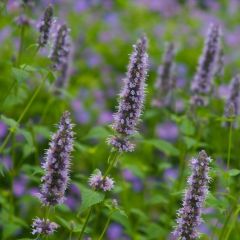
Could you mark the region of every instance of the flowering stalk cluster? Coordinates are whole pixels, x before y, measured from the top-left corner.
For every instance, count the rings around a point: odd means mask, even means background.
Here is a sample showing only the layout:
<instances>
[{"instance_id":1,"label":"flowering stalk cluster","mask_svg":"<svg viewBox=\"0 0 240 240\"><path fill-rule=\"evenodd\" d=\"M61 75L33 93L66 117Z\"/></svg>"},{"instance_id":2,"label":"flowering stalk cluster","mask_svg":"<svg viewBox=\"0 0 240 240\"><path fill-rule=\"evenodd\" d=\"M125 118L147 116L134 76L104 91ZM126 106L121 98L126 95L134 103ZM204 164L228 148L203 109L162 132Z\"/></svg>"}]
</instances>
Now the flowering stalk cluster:
<instances>
[{"instance_id":1,"label":"flowering stalk cluster","mask_svg":"<svg viewBox=\"0 0 240 240\"><path fill-rule=\"evenodd\" d=\"M54 206L54 205L63 203L64 199L64 195L69 179L70 155L73 149L73 130L72 132L73 125L70 120L69 115L70 117L70 112L65 112L61 118L60 122L58 126L58 130L52 137L49 149L46 151L45 161L42 166L46 174L42 178L42 184L41 189L40 198L44 206L45 205Z\"/></svg>"},{"instance_id":2,"label":"flowering stalk cluster","mask_svg":"<svg viewBox=\"0 0 240 240\"><path fill-rule=\"evenodd\" d=\"M142 111L144 100L145 80L147 73L147 66L148 56L146 51L147 47L147 41L146 37L143 37L138 40L136 45L134 45L134 50L130 58L130 62L128 68L127 76L124 80L124 86L120 94L120 98L117 112L114 116L114 122L112 126L116 133L116 135L108 139L108 143L113 146L116 150L120 152L125 151L133 151L135 146L128 141L128 137L135 133L137 124L139 120Z\"/></svg>"},{"instance_id":3,"label":"flowering stalk cluster","mask_svg":"<svg viewBox=\"0 0 240 240\"><path fill-rule=\"evenodd\" d=\"M39 36L38 43L39 47L44 47L47 43L49 39L50 32L53 21L53 8L50 4L46 9L43 16L39 26L39 30L40 34Z\"/></svg>"},{"instance_id":4,"label":"flowering stalk cluster","mask_svg":"<svg viewBox=\"0 0 240 240\"><path fill-rule=\"evenodd\" d=\"M207 37L205 41L205 45L203 53L199 60L198 68L195 76L192 83L191 89L192 93L191 104L195 106L200 106L207 105L208 101L207 99L212 89L212 80L214 73L215 68L216 70L217 59L219 55L220 47L220 30L219 26L215 24L211 24L208 33Z\"/></svg>"},{"instance_id":5,"label":"flowering stalk cluster","mask_svg":"<svg viewBox=\"0 0 240 240\"><path fill-rule=\"evenodd\" d=\"M40 235L38 234L46 235L50 235L54 233L59 226L55 223L50 221L51 220L45 219L36 218L33 220L32 229L32 234L35 235L35 234Z\"/></svg>"},{"instance_id":6,"label":"flowering stalk cluster","mask_svg":"<svg viewBox=\"0 0 240 240\"><path fill-rule=\"evenodd\" d=\"M239 108L240 92L240 75L236 75L231 82L229 94L228 98L225 105L224 114L226 118L236 117L239 113ZM229 122L227 122L223 125L228 126L229 124ZM236 124L235 122L235 126L236 128Z\"/></svg>"},{"instance_id":7,"label":"flowering stalk cluster","mask_svg":"<svg viewBox=\"0 0 240 240\"><path fill-rule=\"evenodd\" d=\"M88 182L90 187L94 189L95 190L103 190L104 192L113 190L114 184L114 180L111 178L107 176L105 177L103 176L100 170L96 170L94 174L91 175Z\"/></svg>"},{"instance_id":8,"label":"flowering stalk cluster","mask_svg":"<svg viewBox=\"0 0 240 240\"><path fill-rule=\"evenodd\" d=\"M42 166L46 174L41 179L42 183L41 187L40 192L38 196L44 206L54 206L63 203L65 198L64 196L69 180L70 155L73 149L73 130L72 132L73 125L70 120L70 112L64 112L60 120L58 127L58 131L53 135L49 146L50 146L46 153L45 160ZM58 227L56 223L51 222L47 219L42 219L36 218L33 222L32 226L33 228L33 234L39 234L48 235L53 233Z\"/></svg>"},{"instance_id":9,"label":"flowering stalk cluster","mask_svg":"<svg viewBox=\"0 0 240 240\"><path fill-rule=\"evenodd\" d=\"M161 64L158 70L158 77L155 86L156 89L158 94L158 98L164 98L164 102L163 105L167 105L170 103L171 93L175 85L175 79L173 75L173 70L174 66L173 59L175 55L175 47L173 43L169 43L166 48L162 61L162 66ZM158 106L162 105L159 100L160 99L154 99L153 104L153 105Z\"/></svg>"},{"instance_id":10,"label":"flowering stalk cluster","mask_svg":"<svg viewBox=\"0 0 240 240\"><path fill-rule=\"evenodd\" d=\"M54 69L59 71L60 74L55 83L55 87L58 89L65 87L66 87L69 73L69 69L71 54L71 40L69 34L70 30L64 23L63 25L59 25L58 24L56 33L54 35L54 41L50 55L50 58L52 62L52 65Z\"/></svg>"},{"instance_id":11,"label":"flowering stalk cluster","mask_svg":"<svg viewBox=\"0 0 240 240\"><path fill-rule=\"evenodd\" d=\"M208 174L209 170L209 164L211 160L207 155L205 151L203 150L199 152L198 158L193 158L191 162L191 167L192 173L188 180L188 187L185 193L183 204L182 208L178 212L177 226L173 234L174 238L177 239L188 240L192 240L198 238L198 233L197 229L201 222L201 215L203 206L206 196L208 192L208 186L209 178Z\"/></svg>"}]
</instances>

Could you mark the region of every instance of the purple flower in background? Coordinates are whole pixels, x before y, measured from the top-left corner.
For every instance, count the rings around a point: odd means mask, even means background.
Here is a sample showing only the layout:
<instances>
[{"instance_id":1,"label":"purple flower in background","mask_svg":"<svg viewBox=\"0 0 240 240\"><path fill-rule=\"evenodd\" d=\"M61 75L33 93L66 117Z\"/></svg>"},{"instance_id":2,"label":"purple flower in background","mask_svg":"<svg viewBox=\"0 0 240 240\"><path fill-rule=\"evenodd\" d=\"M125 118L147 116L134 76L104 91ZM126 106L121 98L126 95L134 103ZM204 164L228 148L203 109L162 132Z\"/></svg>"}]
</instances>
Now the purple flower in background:
<instances>
[{"instance_id":1,"label":"purple flower in background","mask_svg":"<svg viewBox=\"0 0 240 240\"><path fill-rule=\"evenodd\" d=\"M123 233L123 229L121 225L116 223L113 223L109 225L107 232L107 239L110 240L118 240L122 237Z\"/></svg>"},{"instance_id":2,"label":"purple flower in background","mask_svg":"<svg viewBox=\"0 0 240 240\"><path fill-rule=\"evenodd\" d=\"M240 88L240 75L236 75L233 79L231 83L230 88L229 95L227 99L224 111L224 115L226 118L235 117L239 114L239 108L240 92L239 94ZM229 122L227 122L223 125L228 126L229 126ZM236 121L235 123L235 128L236 126Z\"/></svg>"},{"instance_id":3,"label":"purple flower in background","mask_svg":"<svg viewBox=\"0 0 240 240\"><path fill-rule=\"evenodd\" d=\"M159 124L156 129L158 137L165 140L170 141L174 141L178 138L179 132L178 128L176 124L172 122L164 122L166 123Z\"/></svg>"},{"instance_id":4,"label":"purple flower in background","mask_svg":"<svg viewBox=\"0 0 240 240\"><path fill-rule=\"evenodd\" d=\"M71 184L67 192L67 194L65 203L72 211L73 209L73 211L77 209L81 203L81 193L79 189L76 185L72 184Z\"/></svg>"},{"instance_id":5,"label":"purple flower in background","mask_svg":"<svg viewBox=\"0 0 240 240\"><path fill-rule=\"evenodd\" d=\"M186 239L193 240L198 238L198 233L197 229L202 221L201 218L202 210L206 196L208 192L208 186L209 178L208 174L209 170L209 164L211 160L207 155L205 151L203 150L199 152L198 157L191 160L191 167L192 173L188 180L188 187L185 193L183 204L182 208L178 212L177 225L173 233L174 239Z\"/></svg>"},{"instance_id":6,"label":"purple flower in background","mask_svg":"<svg viewBox=\"0 0 240 240\"><path fill-rule=\"evenodd\" d=\"M3 43L6 38L9 37L9 36L11 32L11 31L10 27L6 27L0 30L0 43Z\"/></svg>"},{"instance_id":7,"label":"purple flower in background","mask_svg":"<svg viewBox=\"0 0 240 240\"><path fill-rule=\"evenodd\" d=\"M142 190L143 186L143 184L140 178L134 175L132 171L129 169L124 169L122 173L123 176L125 180L131 183L132 185L133 190L136 192L140 192Z\"/></svg>"},{"instance_id":8,"label":"purple flower in background","mask_svg":"<svg viewBox=\"0 0 240 240\"><path fill-rule=\"evenodd\" d=\"M69 31L70 31L65 24L64 24L57 26L56 36L54 36L54 41L52 49L50 54L50 58L52 62L53 66L54 69L59 70L61 71L65 64L67 64L69 59L68 60L70 53L70 42Z\"/></svg>"},{"instance_id":9,"label":"purple flower in background","mask_svg":"<svg viewBox=\"0 0 240 240\"><path fill-rule=\"evenodd\" d=\"M13 182L13 192L16 197L20 197L20 196L24 195L24 194L26 190L27 183L28 181L26 176L25 175L21 175L21 176L15 178Z\"/></svg>"},{"instance_id":10,"label":"purple flower in background","mask_svg":"<svg viewBox=\"0 0 240 240\"><path fill-rule=\"evenodd\" d=\"M39 33L40 33L38 41L39 47L43 47L47 44L49 37L51 28L53 21L53 7L50 5L45 9L44 14L40 23L39 28Z\"/></svg>"},{"instance_id":11,"label":"purple flower in background","mask_svg":"<svg viewBox=\"0 0 240 240\"><path fill-rule=\"evenodd\" d=\"M2 138L6 135L7 131L7 126L4 122L0 121L0 138Z\"/></svg>"},{"instance_id":12,"label":"purple flower in background","mask_svg":"<svg viewBox=\"0 0 240 240\"><path fill-rule=\"evenodd\" d=\"M158 99L164 101L165 105L169 105L171 102L171 94L173 89L175 85L175 78L173 75L173 67L174 69L173 59L175 55L175 47L173 43L168 43L166 47L165 52L163 56L162 63L159 68L158 71L158 76L156 81L155 86L157 93Z\"/></svg>"},{"instance_id":13,"label":"purple flower in background","mask_svg":"<svg viewBox=\"0 0 240 240\"><path fill-rule=\"evenodd\" d=\"M105 111L101 112L99 116L98 123L102 125L103 124L107 124L111 123L113 119L112 114L113 113L108 111Z\"/></svg>"},{"instance_id":14,"label":"purple flower in background","mask_svg":"<svg viewBox=\"0 0 240 240\"><path fill-rule=\"evenodd\" d=\"M35 218L33 221L32 228L32 234L35 235L35 234L40 235L38 234L47 235L45 236L53 234L59 226L54 222L50 222L50 220L46 219Z\"/></svg>"},{"instance_id":15,"label":"purple flower in background","mask_svg":"<svg viewBox=\"0 0 240 240\"><path fill-rule=\"evenodd\" d=\"M13 167L13 163L11 157L9 156L2 156L1 158L0 156L0 161L4 166L7 170L9 170Z\"/></svg>"},{"instance_id":16,"label":"purple flower in background","mask_svg":"<svg viewBox=\"0 0 240 240\"><path fill-rule=\"evenodd\" d=\"M211 24L209 28L207 37L205 41L205 45L203 53L199 60L197 71L193 80L191 88L192 94L191 103L195 106L200 106L207 105L208 101L207 100L210 93L212 89L212 80L214 73L215 68L216 70L217 59L220 49L220 28L219 26L215 24Z\"/></svg>"},{"instance_id":17,"label":"purple flower in background","mask_svg":"<svg viewBox=\"0 0 240 240\"><path fill-rule=\"evenodd\" d=\"M72 130L73 126L70 120L70 112L64 112L61 118L60 122L58 126L58 130L52 137L51 142L45 156L45 161L42 166L46 174L42 178L42 183L41 190L39 196L41 200L43 205L48 205L53 206L64 202L64 196L69 180L70 155L73 149L73 136L74 134Z\"/></svg>"},{"instance_id":18,"label":"purple flower in background","mask_svg":"<svg viewBox=\"0 0 240 240\"><path fill-rule=\"evenodd\" d=\"M105 192L107 191L111 191L114 187L114 180L111 178L107 176L105 177L103 176L100 170L96 170L94 174L91 175L88 181L89 185L89 186L95 190L103 190Z\"/></svg>"},{"instance_id":19,"label":"purple flower in background","mask_svg":"<svg viewBox=\"0 0 240 240\"><path fill-rule=\"evenodd\" d=\"M168 184L169 180L171 181L177 179L178 175L179 174L178 169L174 168L169 168L164 171L164 176L163 174L164 179Z\"/></svg>"},{"instance_id":20,"label":"purple flower in background","mask_svg":"<svg viewBox=\"0 0 240 240\"><path fill-rule=\"evenodd\" d=\"M226 98L228 97L229 93L229 86L224 84L223 84L219 86L218 89L218 93L217 93L219 98L227 99Z\"/></svg>"},{"instance_id":21,"label":"purple flower in background","mask_svg":"<svg viewBox=\"0 0 240 240\"><path fill-rule=\"evenodd\" d=\"M72 106L72 108L74 112L75 117L77 121L78 122L82 124L88 123L90 120L90 116L89 112L86 111L83 106L80 100L76 99L74 100L73 100L71 104Z\"/></svg>"},{"instance_id":22,"label":"purple flower in background","mask_svg":"<svg viewBox=\"0 0 240 240\"><path fill-rule=\"evenodd\" d=\"M120 94L120 98L119 103L118 110L114 117L113 129L121 136L119 137L112 137L113 140L109 139L108 144L114 144L113 147L120 145L122 145L122 138L126 142L126 138L134 133L142 111L144 100L145 79L147 72L147 66L148 56L146 51L147 47L147 41L146 37L143 37L138 40L136 45L134 45L134 50L130 58L127 75L124 81L124 86ZM115 148L118 150L121 148Z\"/></svg>"}]
</instances>

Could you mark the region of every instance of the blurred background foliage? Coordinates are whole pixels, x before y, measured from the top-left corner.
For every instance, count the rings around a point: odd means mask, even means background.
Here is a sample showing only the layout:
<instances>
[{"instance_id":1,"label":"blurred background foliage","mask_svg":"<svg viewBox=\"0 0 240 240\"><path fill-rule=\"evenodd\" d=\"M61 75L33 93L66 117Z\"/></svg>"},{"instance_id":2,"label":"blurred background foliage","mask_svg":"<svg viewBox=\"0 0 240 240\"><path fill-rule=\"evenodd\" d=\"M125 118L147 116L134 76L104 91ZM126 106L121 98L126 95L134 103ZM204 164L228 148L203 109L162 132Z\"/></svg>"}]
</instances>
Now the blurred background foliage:
<instances>
[{"instance_id":1,"label":"blurred background foliage","mask_svg":"<svg viewBox=\"0 0 240 240\"><path fill-rule=\"evenodd\" d=\"M40 203L34 196L39 186L42 173L40 166L50 136L63 111L67 109L71 111L76 133L75 140L75 149L72 159L71 184L68 191L66 204L57 207L51 218L62 226L51 239L68 239L69 232L73 232L72 239L79 233L86 215L87 204L85 200L91 198L91 204L99 203L101 207L96 209L87 229L87 235L95 239L100 235L110 212L108 202L102 200L102 196L87 189L87 178L96 168L106 169L110 149L105 142L111 131L110 126L127 65L132 46L140 35L145 33L149 40L149 70L147 82L145 108L136 138L137 146L135 153L123 154L112 175L116 182L115 192L107 197L117 198L122 211L115 212L111 218L111 222L104 239L167 239L175 224L176 211L181 205L182 194L189 174L187 166L189 159L197 154L198 150L204 148L212 158L210 191L203 217L205 221L201 226L201 239L239 239L240 233L238 211L240 162L239 157L240 132L237 127L233 132L230 170L226 168L229 130L221 125L225 99L228 92L228 85L233 75L239 72L240 18L240 2L236 0L215 1L173 0L92 0L16 1L0 1L0 68L1 98L0 142L5 139L8 129L18 128L0 157L0 239L32 239L30 225L33 218L42 214ZM56 77L56 72L51 72L50 77L25 115L20 124L15 123L49 68L48 50L43 49L35 57L34 53L38 35L37 24L49 2L53 4L56 17L69 26L74 46L74 53L68 87L61 96L54 94L51 87ZM219 23L222 29L222 40L224 55L224 74L215 78L215 89L208 108L198 110L193 117L189 117L189 89L203 46L207 28L211 22ZM175 104L173 109L153 107L151 103L158 90L154 86L166 42L173 42L177 45L176 64L176 87L174 91ZM19 65L16 65L20 45L21 31L23 31L22 52ZM27 18L24 24L18 19L23 15Z\"/></svg>"}]
</instances>

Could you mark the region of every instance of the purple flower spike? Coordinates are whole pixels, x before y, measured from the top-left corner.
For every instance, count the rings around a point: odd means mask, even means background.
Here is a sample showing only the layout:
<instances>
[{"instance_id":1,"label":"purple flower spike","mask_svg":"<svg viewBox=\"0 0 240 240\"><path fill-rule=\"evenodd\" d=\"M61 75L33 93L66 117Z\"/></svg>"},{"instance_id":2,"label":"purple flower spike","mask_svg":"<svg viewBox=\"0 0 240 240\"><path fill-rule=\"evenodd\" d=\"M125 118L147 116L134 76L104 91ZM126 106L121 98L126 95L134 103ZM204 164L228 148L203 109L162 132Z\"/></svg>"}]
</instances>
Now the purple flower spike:
<instances>
[{"instance_id":1,"label":"purple flower spike","mask_svg":"<svg viewBox=\"0 0 240 240\"><path fill-rule=\"evenodd\" d=\"M205 43L205 45L203 53L199 60L198 68L195 76L193 80L191 88L192 94L191 103L195 106L200 105L205 105L208 103L207 98L212 89L212 80L217 63L220 50L220 28L219 26L215 24L211 24L208 33Z\"/></svg>"},{"instance_id":2,"label":"purple flower spike","mask_svg":"<svg viewBox=\"0 0 240 240\"><path fill-rule=\"evenodd\" d=\"M124 81L124 86L120 95L120 99L117 113L114 116L114 120L113 129L119 133L125 135L130 135L135 132L135 128L138 122L143 107L144 99L145 80L147 73L147 66L148 56L146 52L147 45L147 41L146 37L143 37L138 40L136 45L134 45L134 51L130 59L130 63L128 69L127 75Z\"/></svg>"},{"instance_id":3,"label":"purple flower spike","mask_svg":"<svg viewBox=\"0 0 240 240\"><path fill-rule=\"evenodd\" d=\"M54 41L52 50L50 56L51 61L52 59L53 68L57 70L62 71L62 70L68 62L69 58L71 45L70 42L69 31L70 31L65 24L58 26L57 29L56 35Z\"/></svg>"},{"instance_id":4,"label":"purple flower spike","mask_svg":"<svg viewBox=\"0 0 240 240\"><path fill-rule=\"evenodd\" d=\"M48 219L44 219L36 218L33 220L32 229L32 234L35 235L35 234L40 235L38 234L46 235L50 235L54 233L59 226L54 222L50 222Z\"/></svg>"},{"instance_id":5,"label":"purple flower spike","mask_svg":"<svg viewBox=\"0 0 240 240\"><path fill-rule=\"evenodd\" d=\"M188 187L185 193L183 204L182 208L178 212L177 227L173 233L174 239L193 240L198 238L198 233L197 229L202 221L201 216L202 210L206 196L208 192L208 186L209 178L208 174L209 170L209 164L211 160L207 155L205 151L203 150L199 152L198 158L193 158L191 162L191 166L192 172L191 176L188 178Z\"/></svg>"},{"instance_id":6,"label":"purple flower spike","mask_svg":"<svg viewBox=\"0 0 240 240\"><path fill-rule=\"evenodd\" d=\"M47 43L49 38L51 28L53 21L53 8L50 4L46 9L43 16L39 26L39 30L40 34L38 41L38 43L40 47L44 47Z\"/></svg>"},{"instance_id":7,"label":"purple flower spike","mask_svg":"<svg viewBox=\"0 0 240 240\"><path fill-rule=\"evenodd\" d=\"M164 99L165 104L163 105L168 105L171 93L171 91L174 87L175 83L175 78L173 75L173 70L174 66L173 59L175 55L175 47L173 43L169 43L166 48L162 61L162 65L159 67L158 72L158 77L156 82L155 87L160 96L158 97L166 97L166 99ZM154 102L158 102L156 100L152 103L154 104Z\"/></svg>"},{"instance_id":8,"label":"purple flower spike","mask_svg":"<svg viewBox=\"0 0 240 240\"><path fill-rule=\"evenodd\" d=\"M95 190L103 190L104 192L113 190L114 185L114 180L111 178L107 176L106 177L102 176L102 174L100 170L98 170L93 174L91 175L88 182L90 187L94 189Z\"/></svg>"},{"instance_id":9,"label":"purple flower spike","mask_svg":"<svg viewBox=\"0 0 240 240\"><path fill-rule=\"evenodd\" d=\"M41 189L39 197L43 205L47 205L52 206L63 203L65 198L64 196L67 186L69 179L70 155L73 149L73 136L74 134L72 130L73 126L70 120L70 113L65 111L62 117L58 126L58 130L52 137L49 149L46 151L45 161L42 166L46 174L41 178L42 184Z\"/></svg>"},{"instance_id":10,"label":"purple flower spike","mask_svg":"<svg viewBox=\"0 0 240 240\"><path fill-rule=\"evenodd\" d=\"M230 90L228 98L226 102L224 113L225 117L229 118L231 117L235 117L238 115L239 111L239 106L240 92L239 94L240 88L240 75L236 75L233 79L230 86ZM227 122L223 125L225 126L229 126L229 122ZM235 126L236 128L236 124L235 122Z\"/></svg>"},{"instance_id":11,"label":"purple flower spike","mask_svg":"<svg viewBox=\"0 0 240 240\"><path fill-rule=\"evenodd\" d=\"M145 36L140 38L134 46L134 50L130 58L130 62L128 67L128 71L125 79L123 88L120 94L118 109L117 113L113 115L114 119L113 128L118 136L110 137L108 140L108 144L113 146L116 150L120 152L124 151L128 152L134 150L134 145L129 142L128 137L134 133L142 111L145 95L145 81L147 73L148 56L146 51L147 49L147 39Z\"/></svg>"}]
</instances>

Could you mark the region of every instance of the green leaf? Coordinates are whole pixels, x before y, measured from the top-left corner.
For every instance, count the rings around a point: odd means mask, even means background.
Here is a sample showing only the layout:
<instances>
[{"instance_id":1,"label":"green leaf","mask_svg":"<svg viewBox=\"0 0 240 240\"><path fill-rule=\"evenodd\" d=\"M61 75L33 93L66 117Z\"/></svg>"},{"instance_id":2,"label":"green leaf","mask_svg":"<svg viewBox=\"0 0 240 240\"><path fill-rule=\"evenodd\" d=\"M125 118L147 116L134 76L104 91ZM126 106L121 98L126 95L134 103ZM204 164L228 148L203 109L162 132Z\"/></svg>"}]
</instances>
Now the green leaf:
<instances>
[{"instance_id":1,"label":"green leaf","mask_svg":"<svg viewBox=\"0 0 240 240\"><path fill-rule=\"evenodd\" d=\"M183 134L191 136L192 135L195 133L195 128L193 124L190 120L191 119L185 118L184 119L183 117L182 122L180 125L180 130Z\"/></svg>"},{"instance_id":2,"label":"green leaf","mask_svg":"<svg viewBox=\"0 0 240 240\"><path fill-rule=\"evenodd\" d=\"M188 149L190 149L198 143L195 139L191 138L192 137L185 136L184 138L183 136L184 142L185 142Z\"/></svg>"},{"instance_id":3,"label":"green leaf","mask_svg":"<svg viewBox=\"0 0 240 240\"><path fill-rule=\"evenodd\" d=\"M232 177L234 177L240 174L240 170L238 169L233 169L229 170L229 175Z\"/></svg>"},{"instance_id":4,"label":"green leaf","mask_svg":"<svg viewBox=\"0 0 240 240\"><path fill-rule=\"evenodd\" d=\"M79 214L86 210L90 207L103 201L104 199L104 194L99 192L97 192L87 188L81 184L78 184L82 197L82 204L79 211Z\"/></svg>"},{"instance_id":5,"label":"green leaf","mask_svg":"<svg viewBox=\"0 0 240 240\"><path fill-rule=\"evenodd\" d=\"M12 68L12 72L13 76L18 82L19 83L23 82L24 81L29 77L29 73L26 71L22 69L16 68Z\"/></svg>"},{"instance_id":6,"label":"green leaf","mask_svg":"<svg viewBox=\"0 0 240 240\"><path fill-rule=\"evenodd\" d=\"M106 128L101 126L96 126L98 127L93 127L88 133L85 137L85 139L106 139L110 134L110 133Z\"/></svg>"},{"instance_id":7,"label":"green leaf","mask_svg":"<svg viewBox=\"0 0 240 240\"><path fill-rule=\"evenodd\" d=\"M12 128L17 128L19 124L14 119L6 117L7 116L1 115L1 120L11 128L14 129Z\"/></svg>"},{"instance_id":8,"label":"green leaf","mask_svg":"<svg viewBox=\"0 0 240 240\"><path fill-rule=\"evenodd\" d=\"M145 140L144 143L149 144L155 147L159 150L163 152L167 155L178 156L179 154L179 150L176 148L170 143L166 141L159 139L151 139L149 140Z\"/></svg>"}]
</instances>

